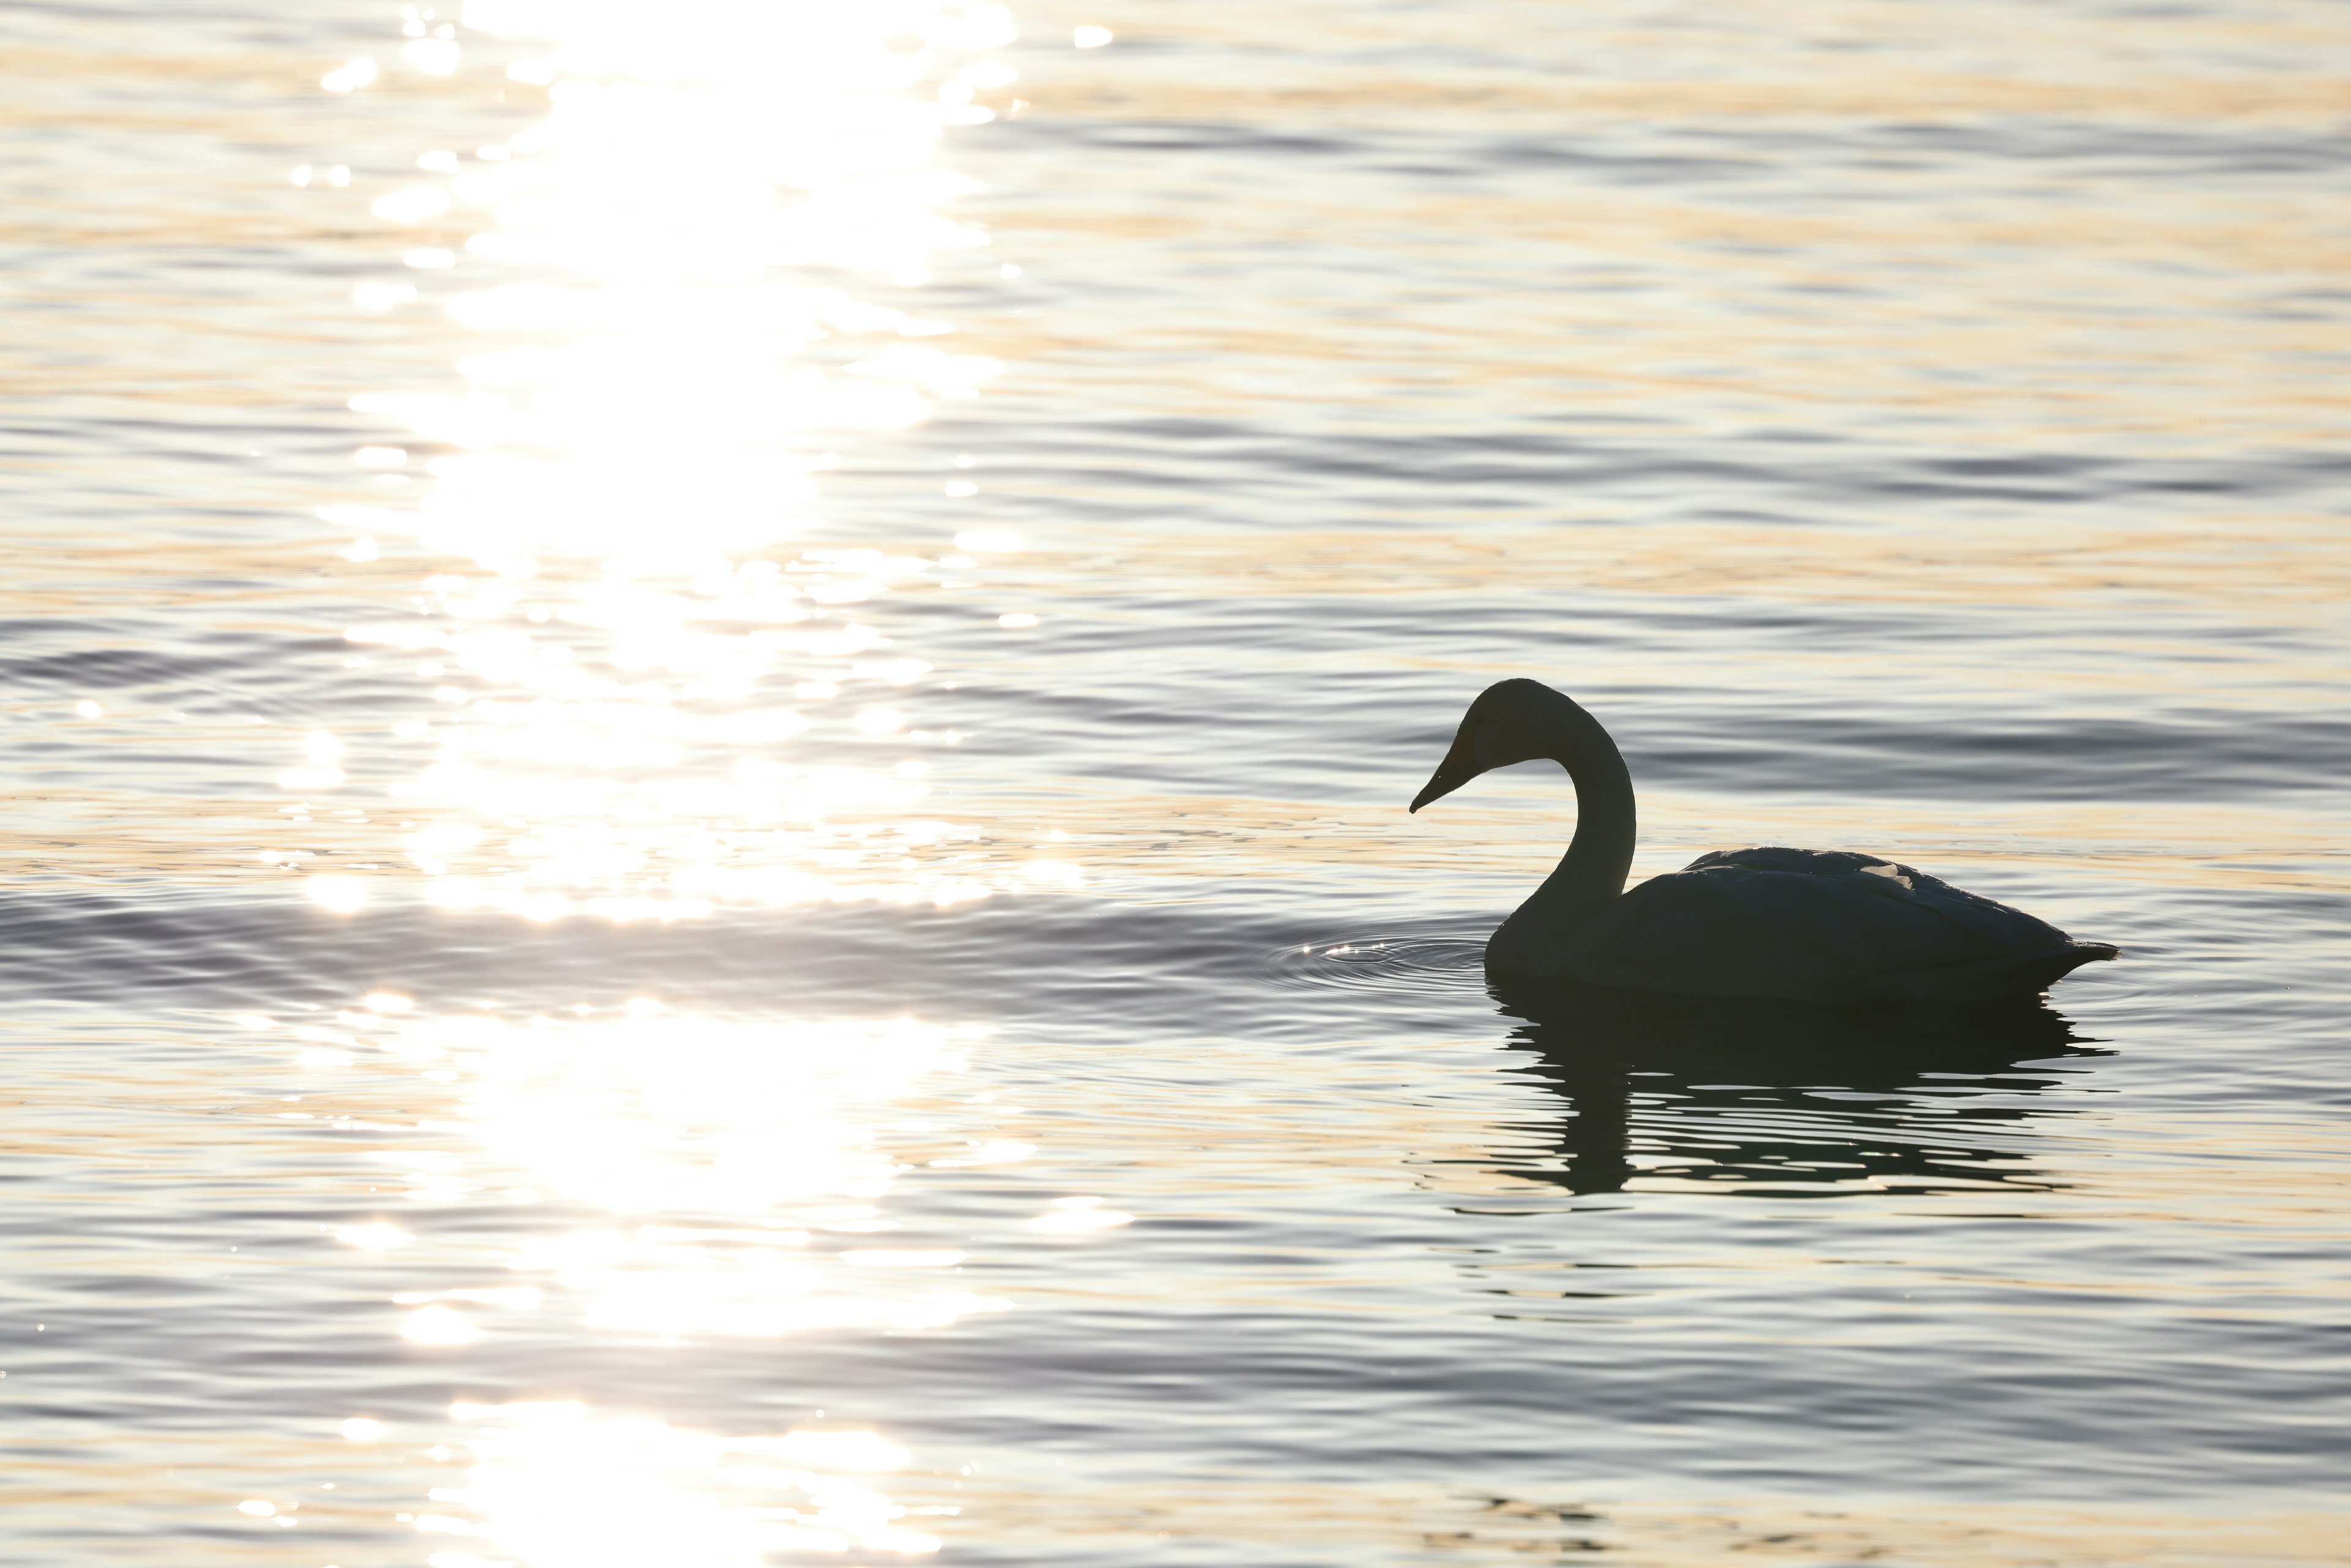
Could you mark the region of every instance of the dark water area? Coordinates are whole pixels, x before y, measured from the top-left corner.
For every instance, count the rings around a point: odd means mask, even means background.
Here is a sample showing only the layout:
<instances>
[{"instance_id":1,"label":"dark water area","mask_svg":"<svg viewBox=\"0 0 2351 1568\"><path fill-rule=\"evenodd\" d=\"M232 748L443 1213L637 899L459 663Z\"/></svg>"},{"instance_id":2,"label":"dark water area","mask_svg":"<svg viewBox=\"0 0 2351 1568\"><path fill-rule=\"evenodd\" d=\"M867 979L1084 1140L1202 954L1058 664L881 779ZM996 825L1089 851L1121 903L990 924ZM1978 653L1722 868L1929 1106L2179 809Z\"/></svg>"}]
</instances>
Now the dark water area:
<instances>
[{"instance_id":1,"label":"dark water area","mask_svg":"<svg viewBox=\"0 0 2351 1568\"><path fill-rule=\"evenodd\" d=\"M2343 1563L2351 1433L2345 856L2351 746L2344 371L2351 362L2351 28L2333 4L1806 4L967 5L223 5L181 13L28 4L0 16L0 710L11 821L0 899L0 1564L473 1568L1496 1563L2313 1564ZM1821 1008L1489 984L1481 946L1573 831L1573 792L1546 764L1500 771L1407 816L1471 695L1513 675L1570 692L1615 736L1639 793L1638 879L1749 843L1868 850L2124 950L2009 1006Z\"/></svg>"}]
</instances>

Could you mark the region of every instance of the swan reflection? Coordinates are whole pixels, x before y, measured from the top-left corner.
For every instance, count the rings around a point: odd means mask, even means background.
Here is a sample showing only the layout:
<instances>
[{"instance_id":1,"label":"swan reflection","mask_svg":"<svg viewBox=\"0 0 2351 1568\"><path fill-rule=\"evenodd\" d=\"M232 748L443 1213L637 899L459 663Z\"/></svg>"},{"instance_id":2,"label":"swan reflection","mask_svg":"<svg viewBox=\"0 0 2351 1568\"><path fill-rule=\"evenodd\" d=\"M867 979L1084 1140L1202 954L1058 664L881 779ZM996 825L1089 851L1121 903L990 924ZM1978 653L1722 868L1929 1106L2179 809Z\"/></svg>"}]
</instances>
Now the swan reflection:
<instances>
[{"instance_id":1,"label":"swan reflection","mask_svg":"<svg viewBox=\"0 0 2351 1568\"><path fill-rule=\"evenodd\" d=\"M1753 1195L1825 1197L1867 1192L1917 1194L2047 1188L2062 1185L2032 1164L2025 1123L2068 1113L2035 1099L2105 1052L2081 1041L2065 1017L2039 1001L1974 1009L1913 1006L1861 1009L1654 995L1559 985L1496 992L1505 1013L1521 1020L1510 1041L1533 1054L1527 1070L1568 1103L1565 1124L1544 1122L1533 1145L1510 1155L1503 1170L1578 1192L1732 1189Z\"/></svg>"}]
</instances>

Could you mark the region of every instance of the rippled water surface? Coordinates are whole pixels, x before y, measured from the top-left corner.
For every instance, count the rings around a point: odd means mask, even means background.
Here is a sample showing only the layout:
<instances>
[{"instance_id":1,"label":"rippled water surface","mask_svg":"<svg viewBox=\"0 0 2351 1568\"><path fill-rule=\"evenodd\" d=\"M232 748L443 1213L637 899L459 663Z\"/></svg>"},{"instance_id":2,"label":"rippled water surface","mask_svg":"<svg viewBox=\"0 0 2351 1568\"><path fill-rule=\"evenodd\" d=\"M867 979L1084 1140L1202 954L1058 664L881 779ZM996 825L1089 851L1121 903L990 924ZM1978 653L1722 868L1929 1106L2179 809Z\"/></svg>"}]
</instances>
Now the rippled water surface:
<instances>
[{"instance_id":1,"label":"rippled water surface","mask_svg":"<svg viewBox=\"0 0 2351 1568\"><path fill-rule=\"evenodd\" d=\"M2334 0L1339 4L478 0L451 10L227 0L166 12L36 2L0 14L6 782L0 1563L735 1568L803 1561L1047 1565L2342 1563L2347 1511L2346 844L2351 26ZM1571 691L1615 732L1642 795L1637 876L1748 842L1870 849L2125 947L2031 1008L1855 1012L1489 993L1479 948L1570 831L1573 795L1555 770L1509 771L1407 817L1468 697L1510 674Z\"/></svg>"}]
</instances>

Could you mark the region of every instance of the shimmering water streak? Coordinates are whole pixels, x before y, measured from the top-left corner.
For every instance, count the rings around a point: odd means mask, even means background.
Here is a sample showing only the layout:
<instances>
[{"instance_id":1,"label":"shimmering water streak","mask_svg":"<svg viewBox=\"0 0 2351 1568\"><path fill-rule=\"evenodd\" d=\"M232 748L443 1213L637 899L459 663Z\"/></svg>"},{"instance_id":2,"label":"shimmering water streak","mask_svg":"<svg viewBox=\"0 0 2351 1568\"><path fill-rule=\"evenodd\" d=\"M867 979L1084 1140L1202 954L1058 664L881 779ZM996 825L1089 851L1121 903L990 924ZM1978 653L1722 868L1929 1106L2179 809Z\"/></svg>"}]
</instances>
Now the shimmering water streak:
<instances>
[{"instance_id":1,"label":"shimmering water streak","mask_svg":"<svg viewBox=\"0 0 2351 1568\"><path fill-rule=\"evenodd\" d=\"M962 1250L896 1240L885 1202L898 1175L925 1164L966 1168L1019 1161L1033 1145L962 1136L951 1116L904 1117L905 1101L965 1067L957 1050L986 1031L894 1023L733 1025L674 1015L645 998L598 1018L587 1006L516 1024L489 1014L432 1018L398 994L378 992L325 1024L295 1022L286 1030L296 1063L325 1082L295 1115L364 1139L423 1135L353 1152L398 1186L422 1224L392 1209L332 1232L342 1246L409 1259L424 1274L472 1273L475 1283L393 1292L399 1335L413 1351L459 1356L559 1315L574 1333L763 1339L819 1329L920 1332L1011 1303L928 1282L964 1260ZM713 1564L758 1562L773 1552L860 1550L917 1556L938 1547L869 1477L904 1465L906 1451L868 1431L824 1426L765 1436L723 1436L557 1400L489 1406L460 1400L440 1446L468 1456L464 1486L434 1488L415 1530L497 1554L436 1551L433 1568L508 1561L590 1568L664 1556ZM414 1125L368 1114L410 1074L428 1099L454 1092L457 1121ZM1082 1197L1042 1211L1033 1223L1046 1232L1103 1228L1125 1221ZM488 1247L481 1220L436 1237L479 1194L514 1219ZM542 1201L589 1220L565 1228L532 1224ZM356 1415L342 1424L354 1441L380 1441L382 1422ZM248 1014L245 1026L271 1035L277 1020Z\"/></svg>"},{"instance_id":2,"label":"shimmering water streak","mask_svg":"<svg viewBox=\"0 0 2351 1568\"><path fill-rule=\"evenodd\" d=\"M998 366L947 345L954 326L902 308L943 257L984 247L988 236L945 210L977 184L937 162L942 131L989 121L1013 72L987 54L1017 36L1001 5L693 5L653 18L625 7L475 3L465 28L534 48L506 73L548 90L546 120L497 144L419 152L426 180L377 198L373 213L433 242L403 252L434 302L474 338L442 390L361 392L351 406L405 423L408 434L354 453L374 497L324 507L321 517L362 530L356 559L397 536L478 567L431 574L411 616L350 626L350 641L413 669L447 715L394 726L395 755L432 760L390 785L407 825L406 857L444 908L669 919L726 903L865 897L951 904L1007 886L1073 883L1067 865L972 866L971 828L918 814L933 753L963 737L921 725L916 692L933 666L862 618L858 606L975 561L852 548L775 552L817 525L815 476L838 462L832 443L922 422L936 399L968 399ZM345 740L323 734L282 785L318 797L353 778ZM349 912L375 895L368 880L340 872L312 877L316 901ZM405 304L417 284L360 284L361 307ZM1012 535L975 529L958 542L967 552L1018 544Z\"/></svg>"},{"instance_id":3,"label":"shimmering water streak","mask_svg":"<svg viewBox=\"0 0 2351 1568\"><path fill-rule=\"evenodd\" d=\"M941 1542L872 1483L907 1460L905 1451L865 1430L810 1429L773 1436L727 1437L640 1418L598 1418L576 1404L459 1405L451 1415L471 1428L465 1440L474 1460L465 1487L435 1500L465 1509L465 1513L420 1516L417 1528L426 1534L468 1538L528 1563L619 1568L657 1559L727 1565L772 1562L774 1554L864 1552L918 1557L936 1551ZM474 1568L491 1560L453 1551L430 1556L431 1568ZM954 1507L920 1510L925 1516L953 1515Z\"/></svg>"},{"instance_id":4,"label":"shimmering water streak","mask_svg":"<svg viewBox=\"0 0 2351 1568\"><path fill-rule=\"evenodd\" d=\"M941 130L994 118L976 96L1013 78L984 54L1017 36L1001 5L702 5L668 10L476 2L466 26L541 47L507 74L549 89L547 120L502 143L418 157L442 176L377 199L378 217L428 227L405 261L449 291L447 315L481 340L455 364L463 390L360 393L353 409L402 420L409 435L353 455L382 498L326 507L320 516L361 531L353 559L401 537L478 569L432 575L415 617L351 626L351 643L413 664L450 716L399 725L394 738L434 748L430 764L389 786L434 904L549 917L688 918L718 904L875 898L951 905L1008 884L981 868L925 866L916 857L977 833L916 812L932 750L962 738L921 728L909 700L932 666L859 616L862 603L972 559L836 548L775 553L809 529L832 443L922 422L935 399L969 398L998 366L945 345L954 329L893 303L929 280L935 257L987 243L942 209L977 183L935 162ZM560 1312L590 1333L762 1338L820 1329L917 1332L1011 1304L928 1280L953 1270L964 1250L899 1239L886 1200L901 1171L1017 1163L1034 1146L1005 1138L956 1139L910 1164L887 1149L957 1132L956 1121L877 1122L977 1032L914 1022L743 1024L681 1016L643 998L616 1019L413 1016L390 998L345 1017L352 1053L372 1049L458 1092L472 1146L377 1150L416 1203L446 1207L486 1187L587 1205L602 1222L517 1235L502 1281L396 1294L410 1345L460 1355L517 1313ZM837 1470L894 1468L905 1454L870 1434L828 1430L734 1439L569 1405L459 1406L475 1458L468 1484L416 1525L549 1568L662 1560L751 1563L777 1552L930 1552L939 1539L899 1522L905 1511ZM317 795L347 782L341 741L326 735L284 786ZM1105 1229L1127 1218L1081 1197L1036 1217L1044 1231ZM353 912L372 890L348 873L310 878L316 902ZM404 1240L388 1219L338 1232L360 1248ZM360 305L401 304L410 284L360 285ZM957 540L970 552L1018 545L999 530ZM848 748L822 731L852 704ZM434 1568L493 1561L445 1552Z\"/></svg>"},{"instance_id":5,"label":"shimmering water streak","mask_svg":"<svg viewBox=\"0 0 2351 1568\"><path fill-rule=\"evenodd\" d=\"M964 1291L889 1286L890 1271L952 1269L963 1252L933 1245L811 1248L820 1238L883 1238L901 1228L879 1207L902 1173L925 1164L964 1168L1017 1162L1035 1146L1011 1138L945 1138L964 1127L955 1119L890 1120L892 1112L935 1075L962 1070L958 1049L987 1031L914 1023L727 1023L675 1015L646 998L602 1019L585 1007L515 1024L486 1012L443 1018L407 1016L406 998L377 996L368 1009L338 1012L333 1027L295 1023L297 1066L360 1071L360 1089L381 1095L385 1071L420 1074L426 1095L455 1092L463 1147L442 1139L364 1152L413 1205L459 1206L476 1192L534 1205L543 1197L580 1206L604 1218L593 1226L519 1235L502 1266L520 1279L411 1294L402 1335L415 1343L460 1346L483 1337L465 1303L532 1312L549 1300L595 1327L667 1334L777 1335L815 1326L931 1327L1001 1305ZM337 1239L371 1250L402 1247L414 1239L381 1218L339 1228ZM375 1129L360 1112L342 1111L335 1130ZM908 1162L908 1134L931 1146Z\"/></svg>"}]
</instances>

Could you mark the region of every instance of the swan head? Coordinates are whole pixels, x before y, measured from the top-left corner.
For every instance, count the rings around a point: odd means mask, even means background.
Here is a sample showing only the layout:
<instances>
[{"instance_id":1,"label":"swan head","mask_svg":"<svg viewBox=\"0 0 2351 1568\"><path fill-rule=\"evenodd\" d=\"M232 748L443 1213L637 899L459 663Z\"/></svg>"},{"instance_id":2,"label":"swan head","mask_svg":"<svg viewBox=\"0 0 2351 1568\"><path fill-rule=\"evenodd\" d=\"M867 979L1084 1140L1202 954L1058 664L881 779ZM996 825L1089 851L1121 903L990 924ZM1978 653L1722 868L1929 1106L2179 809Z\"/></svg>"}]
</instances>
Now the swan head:
<instances>
[{"instance_id":1,"label":"swan head","mask_svg":"<svg viewBox=\"0 0 2351 1568\"><path fill-rule=\"evenodd\" d=\"M1486 771L1556 755L1560 705L1573 706L1554 691L1531 679L1510 679L1490 686L1472 702L1443 761L1408 808L1411 813L1462 787Z\"/></svg>"}]
</instances>

